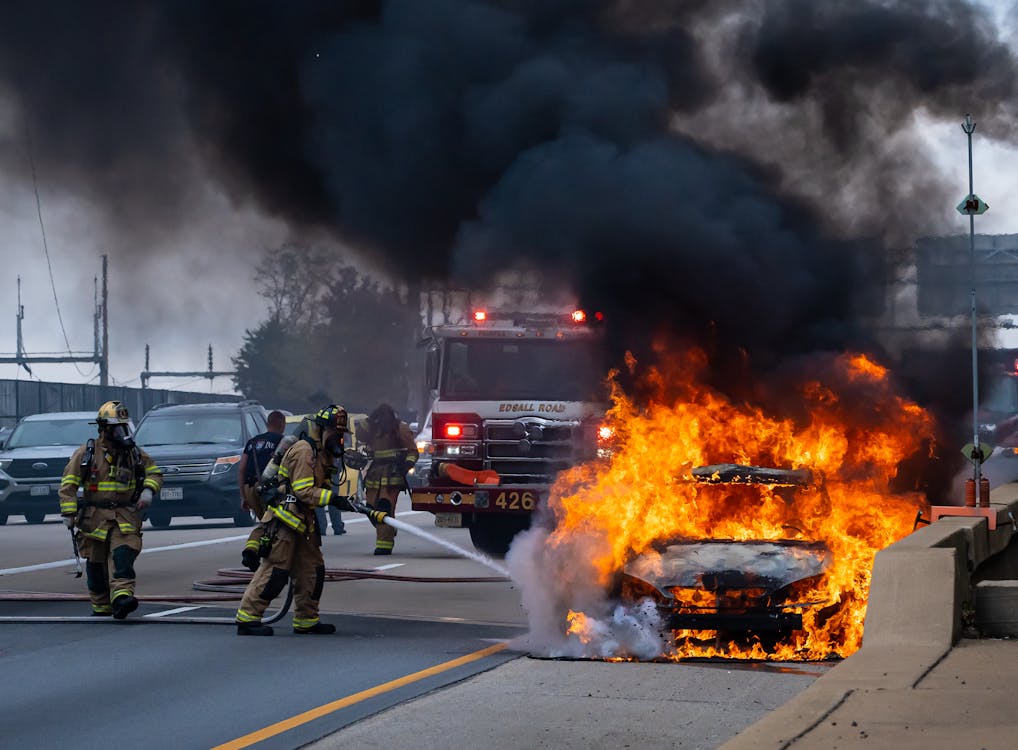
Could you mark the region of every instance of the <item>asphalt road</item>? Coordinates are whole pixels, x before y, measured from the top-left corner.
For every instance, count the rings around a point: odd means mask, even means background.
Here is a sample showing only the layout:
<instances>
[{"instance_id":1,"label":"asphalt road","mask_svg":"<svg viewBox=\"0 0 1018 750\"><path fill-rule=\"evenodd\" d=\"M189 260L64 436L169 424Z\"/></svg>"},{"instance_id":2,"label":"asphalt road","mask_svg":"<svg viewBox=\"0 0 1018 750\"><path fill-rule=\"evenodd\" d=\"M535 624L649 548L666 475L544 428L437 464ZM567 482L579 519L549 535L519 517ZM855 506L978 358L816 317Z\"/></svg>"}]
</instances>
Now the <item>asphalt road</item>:
<instances>
[{"instance_id":1,"label":"asphalt road","mask_svg":"<svg viewBox=\"0 0 1018 750\"><path fill-rule=\"evenodd\" d=\"M360 746L368 716L389 717L390 746L408 744L419 726L429 725L434 738L423 745L438 747L451 740L442 721L423 722L421 716L438 717L438 707L454 711L448 721L455 726L457 711L444 703L440 689L464 691L467 706L474 680L462 681L489 670L496 694L502 691L518 705L526 696L501 684L499 676L509 660L523 669L538 662L502 645L524 632L526 619L513 583L470 581L495 574L486 567L401 531L393 557L373 557L373 530L361 517L346 514L348 534L324 538L327 568L366 570L382 568L386 574L447 579L440 582L361 580L327 583L322 602L323 620L337 624L335 636L296 636L284 617L272 639L237 638L232 622L234 604L203 605L171 600L195 594L191 582L237 566L246 530L224 523L185 518L166 530L144 529L145 551L138 561L139 595L166 597L165 603L146 602L126 623L78 618L90 612L86 601L0 601L0 720L5 746L41 748L75 747L299 747L348 726L332 742L351 732L352 746ZM43 525L28 525L13 517L0 531L0 592L84 593L84 581L73 576L68 533L55 517ZM753 677L753 691L769 697L760 702L743 689L734 701L694 700L690 708L699 718L689 726L691 747L712 747L771 708L804 687L811 677L763 672ZM723 696L730 671L677 665L665 677L682 693ZM405 513L402 520L470 549L466 530L435 528L430 515ZM569 668L542 661L539 666L569 681ZM11 622L12 618L69 617L73 622ZM485 712L475 713L487 733ZM469 737L456 742L469 747Z\"/></svg>"}]
</instances>

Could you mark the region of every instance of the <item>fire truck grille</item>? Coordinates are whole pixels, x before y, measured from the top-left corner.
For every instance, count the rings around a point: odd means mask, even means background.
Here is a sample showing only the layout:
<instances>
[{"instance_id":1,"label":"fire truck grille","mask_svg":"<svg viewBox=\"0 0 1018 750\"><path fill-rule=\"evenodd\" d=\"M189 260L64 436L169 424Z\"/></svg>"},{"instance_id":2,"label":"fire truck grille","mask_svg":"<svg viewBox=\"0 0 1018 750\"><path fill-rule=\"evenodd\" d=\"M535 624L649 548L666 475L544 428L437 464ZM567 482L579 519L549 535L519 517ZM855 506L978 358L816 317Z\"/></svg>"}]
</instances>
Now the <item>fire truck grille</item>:
<instances>
[{"instance_id":1,"label":"fire truck grille","mask_svg":"<svg viewBox=\"0 0 1018 750\"><path fill-rule=\"evenodd\" d=\"M527 437L533 442L558 443L572 443L578 425L571 423L563 425L549 424L543 421L533 420L508 420L504 421L489 421L485 424L486 440L491 441L498 441L517 442Z\"/></svg>"},{"instance_id":2,"label":"fire truck grille","mask_svg":"<svg viewBox=\"0 0 1018 750\"><path fill-rule=\"evenodd\" d=\"M555 423L536 418L490 421L485 423L485 463L487 467L496 470L504 483L541 484L552 482L556 474L574 464L579 453L577 444L582 432L577 422Z\"/></svg>"}]
</instances>

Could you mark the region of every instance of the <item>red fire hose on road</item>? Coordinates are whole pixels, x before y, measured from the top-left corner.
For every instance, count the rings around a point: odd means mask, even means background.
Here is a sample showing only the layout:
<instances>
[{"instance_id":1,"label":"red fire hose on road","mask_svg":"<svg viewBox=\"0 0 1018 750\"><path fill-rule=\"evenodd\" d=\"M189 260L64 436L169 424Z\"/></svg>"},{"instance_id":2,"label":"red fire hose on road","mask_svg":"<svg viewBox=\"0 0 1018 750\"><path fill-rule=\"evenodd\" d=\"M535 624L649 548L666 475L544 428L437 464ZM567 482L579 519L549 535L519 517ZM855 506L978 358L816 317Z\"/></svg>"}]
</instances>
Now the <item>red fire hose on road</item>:
<instances>
[{"instance_id":1,"label":"red fire hose on road","mask_svg":"<svg viewBox=\"0 0 1018 750\"><path fill-rule=\"evenodd\" d=\"M136 597L139 601L184 604L237 601L242 598L244 590L254 573L242 568L224 568L216 571L216 578L193 581L192 588L196 591L209 593L174 595L145 595ZM506 582L506 578L498 576L484 577L443 577L411 576L358 569L332 569L326 568L325 582L335 582L372 579L421 583L491 583ZM89 601L88 593L68 593L0 591L0 601ZM94 618L90 616L72 617L34 617L0 616L0 623L37 622L109 622L108 618ZM167 618L155 620L132 620L131 622L217 623L235 624L233 618L192 618ZM266 616L262 622L273 623L281 619L289 610L293 597L293 584L291 580L282 605L278 610Z\"/></svg>"}]
</instances>

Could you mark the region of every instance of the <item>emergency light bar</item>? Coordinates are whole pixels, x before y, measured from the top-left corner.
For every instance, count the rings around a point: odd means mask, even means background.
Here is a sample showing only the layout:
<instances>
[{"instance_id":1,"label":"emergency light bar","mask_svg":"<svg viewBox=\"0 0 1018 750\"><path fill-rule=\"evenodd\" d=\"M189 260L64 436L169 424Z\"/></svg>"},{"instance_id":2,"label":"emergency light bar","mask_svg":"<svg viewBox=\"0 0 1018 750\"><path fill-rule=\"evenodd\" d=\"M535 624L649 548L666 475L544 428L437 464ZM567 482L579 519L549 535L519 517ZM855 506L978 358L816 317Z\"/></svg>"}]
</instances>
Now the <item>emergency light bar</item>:
<instances>
[{"instance_id":1,"label":"emergency light bar","mask_svg":"<svg viewBox=\"0 0 1018 750\"><path fill-rule=\"evenodd\" d=\"M567 324L582 325L589 322L589 316L585 310L577 308L569 313L490 313L484 309L475 309L472 313L472 320L475 324L498 323L508 323L515 326L528 325L538 325L551 326ZM593 318L598 323L603 322L605 315L600 311L594 313Z\"/></svg>"}]
</instances>

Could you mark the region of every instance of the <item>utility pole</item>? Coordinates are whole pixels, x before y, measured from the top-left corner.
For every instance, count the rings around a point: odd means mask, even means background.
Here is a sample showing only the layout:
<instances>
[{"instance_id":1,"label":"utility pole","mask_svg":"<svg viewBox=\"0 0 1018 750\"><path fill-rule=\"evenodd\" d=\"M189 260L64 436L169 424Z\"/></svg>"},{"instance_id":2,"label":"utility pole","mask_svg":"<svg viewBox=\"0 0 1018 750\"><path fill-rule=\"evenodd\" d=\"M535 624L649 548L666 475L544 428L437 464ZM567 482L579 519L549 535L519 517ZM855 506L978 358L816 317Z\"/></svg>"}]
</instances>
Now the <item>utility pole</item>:
<instances>
[{"instance_id":1,"label":"utility pole","mask_svg":"<svg viewBox=\"0 0 1018 750\"><path fill-rule=\"evenodd\" d=\"M213 353L212 344L208 345L208 369L204 371L150 371L150 347L146 343L145 350L145 368L140 374L142 389L148 389L149 380L153 377L199 377L209 379L211 392L212 382L215 377L223 377L235 375L235 371L215 371L213 365Z\"/></svg>"},{"instance_id":2,"label":"utility pole","mask_svg":"<svg viewBox=\"0 0 1018 750\"><path fill-rule=\"evenodd\" d=\"M985 517L990 531L995 530L997 522L997 509L990 508L989 497L982 486L981 464L987 457L991 446L981 446L979 433L978 336L976 294L976 267L974 217L988 211L988 205L974 193L972 135L977 125L967 113L961 126L967 137L969 193L956 208L958 212L969 217L969 252L971 347L972 393L972 420L973 436L972 443L964 447L962 452L973 464L973 479L969 480L974 484L972 496L966 491L966 507L931 505L931 522L943 517L952 516Z\"/></svg>"},{"instance_id":3,"label":"utility pole","mask_svg":"<svg viewBox=\"0 0 1018 750\"><path fill-rule=\"evenodd\" d=\"M107 270L108 259L106 253L102 257L102 300L101 304L102 326L102 341L101 358L99 362L100 372L100 386L106 388L109 384L109 350L108 327L108 275Z\"/></svg>"},{"instance_id":4,"label":"utility pole","mask_svg":"<svg viewBox=\"0 0 1018 750\"><path fill-rule=\"evenodd\" d=\"M24 308L21 301L21 278L19 274L17 278L17 302L16 325L16 356L19 360L24 357L24 352L22 322L24 318ZM25 362L21 361L20 364L31 376L32 373L31 369Z\"/></svg>"},{"instance_id":5,"label":"utility pole","mask_svg":"<svg viewBox=\"0 0 1018 750\"><path fill-rule=\"evenodd\" d=\"M96 339L92 353L68 351L64 353L52 353L32 355L26 354L24 345L23 332L23 321L25 317L24 307L21 300L21 279L18 275L17 280L16 343L16 351L14 355L0 355L0 364L15 364L25 369L29 374L33 374L30 365L36 363L75 363L79 362L98 363L100 367L100 373L104 373L108 370L105 342L101 353L98 349ZM103 255L104 298L103 309L105 311L105 283L106 259ZM105 341L105 312L104 317L104 343ZM99 314L98 309L95 314Z\"/></svg>"},{"instance_id":6,"label":"utility pole","mask_svg":"<svg viewBox=\"0 0 1018 750\"><path fill-rule=\"evenodd\" d=\"M967 137L968 153L968 170L969 186L968 195L963 203L969 217L970 231L970 296L972 385L973 405L972 409L973 427L973 444L972 460L974 468L975 499L977 508L983 504L981 482L981 473L982 453L980 445L978 410L979 404L978 369L978 342L976 288L976 266L974 220L976 213L982 213L986 209L980 210L981 201L974 193L972 136L976 126L970 115L966 115L962 128Z\"/></svg>"}]
</instances>

